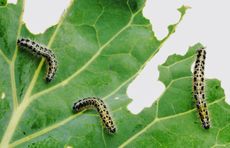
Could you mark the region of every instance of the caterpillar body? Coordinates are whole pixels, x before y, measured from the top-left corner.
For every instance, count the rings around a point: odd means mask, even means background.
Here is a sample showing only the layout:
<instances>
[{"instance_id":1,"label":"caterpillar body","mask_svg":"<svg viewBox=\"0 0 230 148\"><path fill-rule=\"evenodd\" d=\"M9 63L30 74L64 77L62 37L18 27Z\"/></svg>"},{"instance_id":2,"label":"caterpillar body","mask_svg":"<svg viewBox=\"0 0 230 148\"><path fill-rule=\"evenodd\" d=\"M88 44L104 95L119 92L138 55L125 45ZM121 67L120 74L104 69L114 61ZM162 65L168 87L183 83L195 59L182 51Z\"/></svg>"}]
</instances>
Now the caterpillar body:
<instances>
[{"instance_id":1,"label":"caterpillar body","mask_svg":"<svg viewBox=\"0 0 230 148\"><path fill-rule=\"evenodd\" d=\"M33 54L38 56L39 57L44 57L48 65L47 68L46 76L45 78L47 82L48 82L52 81L56 73L57 69L57 61L55 56L53 52L53 51L42 45L40 45L40 44L30 40L30 39L21 38L17 40L18 47L19 46L26 49Z\"/></svg>"},{"instance_id":2,"label":"caterpillar body","mask_svg":"<svg viewBox=\"0 0 230 148\"><path fill-rule=\"evenodd\" d=\"M205 129L209 129L210 127L210 122L208 110L207 105L205 99L205 85L204 72L205 60L206 56L206 52L204 48L202 48L197 51L197 56L194 69L193 78L193 89L194 97L196 101L196 105L199 115L201 121L203 126Z\"/></svg>"},{"instance_id":3,"label":"caterpillar body","mask_svg":"<svg viewBox=\"0 0 230 148\"><path fill-rule=\"evenodd\" d=\"M110 132L108 133L114 133L116 132L116 128L114 123L105 104L101 99L94 97L90 97L77 101L79 102L74 103L73 107L73 111L76 113L82 111L82 110L91 109L96 109L100 115L101 119L102 119L103 123L108 131Z\"/></svg>"}]
</instances>

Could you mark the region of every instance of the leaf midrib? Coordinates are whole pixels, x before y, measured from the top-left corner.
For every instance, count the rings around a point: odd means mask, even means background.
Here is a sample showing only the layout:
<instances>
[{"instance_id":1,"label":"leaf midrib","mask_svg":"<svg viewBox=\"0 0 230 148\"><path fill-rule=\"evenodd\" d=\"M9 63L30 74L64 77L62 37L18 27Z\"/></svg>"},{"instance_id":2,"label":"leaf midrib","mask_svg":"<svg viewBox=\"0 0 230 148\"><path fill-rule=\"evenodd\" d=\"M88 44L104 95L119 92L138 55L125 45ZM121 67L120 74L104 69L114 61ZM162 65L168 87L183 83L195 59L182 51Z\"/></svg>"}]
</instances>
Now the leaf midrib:
<instances>
[{"instance_id":1,"label":"leaf midrib","mask_svg":"<svg viewBox=\"0 0 230 148\"><path fill-rule=\"evenodd\" d=\"M15 47L15 50L11 61L6 58L5 59L7 60L10 67L10 71L11 85L13 101L13 111L12 115L14 115L16 110L18 107L17 91L15 77L15 70L14 66L17 55L18 49L17 44ZM12 131L11 130L8 126L4 134L1 142L0 145L1 146L5 147L8 146L10 140L8 139L11 139L12 135L12 133L8 135L8 131ZM22 24L23 24L22 20L24 11L25 1L26 0L22 0L22 10L21 14L19 18L19 24L17 33L16 38L18 38L21 32ZM2 54L4 55L3 51Z\"/></svg>"},{"instance_id":2,"label":"leaf midrib","mask_svg":"<svg viewBox=\"0 0 230 148\"><path fill-rule=\"evenodd\" d=\"M43 58L35 72L31 82L26 92L22 102L19 107L21 108L14 112L13 113L7 128L2 139L2 143L0 143L4 146L7 146L12 137L14 132L21 117L25 110L34 99L30 96L33 89L36 83L37 79L45 60ZM132 14L130 20L126 26L122 28L119 32L112 36L112 38L106 42L90 60L89 62L88 62L76 72L68 78L55 86L52 88L57 88L60 86L65 85L72 79L80 73L87 67L91 64L91 62L95 60L100 54L105 47L111 42L121 33L127 28L129 27L132 22L132 21L136 14L137 14L142 10L144 6L143 5L133 16ZM61 17L61 22L59 21L58 25L51 37L51 38L48 44L48 47L51 47L53 42L60 27L65 17ZM15 73L14 75L14 63L11 69L13 68L13 72L11 76L12 82L12 86L14 90L14 91L16 95ZM17 39L19 36L21 31L22 25L22 17L24 10L24 0L23 0L23 4L22 11L20 19L20 25L18 30ZM16 45L16 49L12 61L15 61L17 56L18 49ZM72 0L70 5L64 16L68 13L69 8L72 6L73 0ZM15 99L13 99L14 101L15 103Z\"/></svg>"},{"instance_id":3,"label":"leaf midrib","mask_svg":"<svg viewBox=\"0 0 230 148\"><path fill-rule=\"evenodd\" d=\"M8 145L13 135L19 121L22 115L27 107L31 102L29 99L30 95L35 84L39 73L42 66L44 62L44 59L42 59L37 69L36 70L32 80L25 94L25 96L22 102L19 106L21 108L18 108L17 91L16 87L15 74L14 70L15 70L14 66L18 51L18 47L16 46L14 54L10 65L11 81L11 82L13 97L14 110L9 123L6 129L1 142L1 146L6 147L8 147ZM24 12L25 0L23 0L22 6L22 10L21 14L19 18L19 25L17 33L17 37L18 39L20 35L23 22L22 19ZM58 25L50 40L48 45L51 46L53 41L60 26ZM71 7L73 1L73 0L72 0L70 4ZM61 23L63 20L63 16L61 19Z\"/></svg>"},{"instance_id":4,"label":"leaf midrib","mask_svg":"<svg viewBox=\"0 0 230 148\"><path fill-rule=\"evenodd\" d=\"M18 47L17 44L15 47L15 51L12 58L10 65L10 69L11 81L12 90L13 102L14 110L16 110L18 106L17 90L16 86L15 73L15 63L17 56L18 51ZM17 33L16 40L19 38L21 31L23 23L22 19L23 19L24 10L25 6L25 0L22 0L22 10L21 14L19 18L19 25Z\"/></svg>"},{"instance_id":5,"label":"leaf midrib","mask_svg":"<svg viewBox=\"0 0 230 148\"><path fill-rule=\"evenodd\" d=\"M40 92L31 96L30 95L32 91L37 80L38 74L40 73L42 65L43 65L44 61L44 59L42 59L33 77L32 81L29 86L25 94L26 94L20 106L24 107L24 111L26 109L33 100L40 96L43 91ZM167 36L162 41L160 45L153 53L148 59L141 67L139 71L132 76L126 81L123 83L109 95L104 98L107 98L114 93L115 93L121 88L134 78L141 70L144 67L148 60L152 58L159 50L168 37L173 33L169 32ZM94 54L93 58L90 59L90 62L94 61L100 54L104 48L111 42L123 31L127 28L128 28L136 14L137 14L143 9L144 5L136 13L132 14L131 18L128 24L124 27L107 42L108 44L103 44L105 45L101 46L101 50L98 50L100 51L96 53L96 57ZM92 63L87 63L77 71L72 75L70 77L63 81L52 87L54 89L49 89L51 90L55 89L61 86L68 84L70 78L70 80L72 79L80 73ZM54 34L53 34L49 42L48 47L51 47L53 41L55 39ZM177 24L176 25L175 23L174 30L176 27L182 19L183 18L183 14ZM17 55L17 50L16 48L14 56ZM55 30L56 33L58 30ZM72 5L71 3L70 7ZM57 29L59 27L55 28ZM78 72L80 70L82 71ZM20 113L23 114L23 112ZM18 115L17 112L16 115ZM11 139L10 137L9 140ZM15 57L16 60L16 56ZM9 144L8 142L7 144ZM53 36L53 39L52 38ZM19 118L20 120L20 117ZM16 125L15 126L16 128Z\"/></svg>"}]
</instances>

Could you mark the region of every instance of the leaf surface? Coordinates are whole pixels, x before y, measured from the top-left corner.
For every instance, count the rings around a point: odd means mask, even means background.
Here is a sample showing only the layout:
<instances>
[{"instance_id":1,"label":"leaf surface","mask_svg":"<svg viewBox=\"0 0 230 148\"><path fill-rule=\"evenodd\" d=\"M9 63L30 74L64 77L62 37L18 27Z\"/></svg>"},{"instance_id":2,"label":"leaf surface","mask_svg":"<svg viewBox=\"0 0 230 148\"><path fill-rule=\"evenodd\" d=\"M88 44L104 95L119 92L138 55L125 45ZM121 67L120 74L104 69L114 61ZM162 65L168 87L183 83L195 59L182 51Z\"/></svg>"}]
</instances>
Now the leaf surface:
<instances>
[{"instance_id":1,"label":"leaf surface","mask_svg":"<svg viewBox=\"0 0 230 148\"><path fill-rule=\"evenodd\" d=\"M7 0L0 0L0 8L2 6L6 6L7 4Z\"/></svg>"},{"instance_id":2,"label":"leaf surface","mask_svg":"<svg viewBox=\"0 0 230 148\"><path fill-rule=\"evenodd\" d=\"M196 57L196 50L204 46L197 44L189 48L188 52L183 56L174 54L174 55L169 56L165 63L159 66L160 75L158 79L166 85L166 89L153 105L149 108L144 109L141 113L136 116L142 117L128 123L128 127L134 123L138 131L123 142L119 147L170 147L176 148L193 147L229 147L229 120L230 107L225 101L224 91L221 87L220 81L216 79L206 79L206 100L207 102L211 120L211 127L209 130L205 130L202 126L197 112L195 106L192 90L192 76L191 67ZM134 117L125 114L126 118L128 121ZM138 125L145 125L139 129Z\"/></svg>"},{"instance_id":3,"label":"leaf surface","mask_svg":"<svg viewBox=\"0 0 230 148\"><path fill-rule=\"evenodd\" d=\"M133 115L126 109L131 100L126 96L126 89L129 84L143 68L148 60L155 55L166 40L174 33L177 26L185 14L187 7L180 7L181 18L176 24L169 26L169 34L162 40L158 40L152 31L149 21L143 17L142 12L145 1L141 0L99 0L95 1L89 0L74 0L65 12L57 25L50 28L43 34L35 36L28 31L22 21L24 1L20 0L16 6L11 4L0 8L0 92L1 99L0 104L0 131L1 147L65 147L69 146L76 147L121 147L126 146L130 147L147 146L177 146L183 144L192 145L214 145L216 137L217 143L227 144L229 140L224 138L229 128L225 125L229 120L228 115L229 108L224 102L224 94L218 80L207 80L207 98L212 118L217 118L212 122L213 128L205 132L201 127L192 104L191 85L191 65L194 60L195 48L202 45L197 45L190 50L186 56L172 56L160 68L160 80L166 85L166 90L159 99L152 107L145 109L138 115ZM24 51L17 48L16 41L18 37L28 37L51 48L56 54L59 64L58 72L53 82L46 84L43 79L46 69L44 59L39 59ZM90 96L97 96L102 98L108 106L118 128L117 134L109 135L104 129L98 115L95 111L88 111L77 114L72 114L72 105L76 100Z\"/></svg>"}]
</instances>

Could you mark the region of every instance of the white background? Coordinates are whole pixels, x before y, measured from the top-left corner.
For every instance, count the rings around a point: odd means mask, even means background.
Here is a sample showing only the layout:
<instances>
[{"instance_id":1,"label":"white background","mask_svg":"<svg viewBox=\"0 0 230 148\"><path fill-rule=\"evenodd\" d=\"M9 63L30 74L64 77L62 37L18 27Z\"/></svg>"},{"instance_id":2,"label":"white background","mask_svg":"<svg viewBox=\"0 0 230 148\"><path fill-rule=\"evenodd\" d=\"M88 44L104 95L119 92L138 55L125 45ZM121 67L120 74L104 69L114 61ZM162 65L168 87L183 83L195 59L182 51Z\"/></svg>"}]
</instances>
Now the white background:
<instances>
[{"instance_id":1,"label":"white background","mask_svg":"<svg viewBox=\"0 0 230 148\"><path fill-rule=\"evenodd\" d=\"M206 78L216 78L222 81L222 86L225 90L227 102L230 102L230 98L228 97L230 94L230 72L228 64L230 64L230 45L229 41L230 29L230 23L229 19L230 11L229 7L230 5L230 0L192 0L147 0L146 6L144 9L144 16L151 20L153 26L153 30L158 38L161 39L168 33L167 26L178 21L180 15L177 9L182 5L187 5L193 8L187 11L187 13L177 29L175 34L167 41L156 56L149 62L141 73L129 86L127 92L129 97L133 99L133 102L127 107L134 113L138 113L145 107L149 107L160 95L163 91L164 87L162 83L158 81L158 71L157 66L165 61L168 56L175 53L179 54L183 54L187 51L188 47L193 45L198 42L200 42L207 47L206 74ZM51 26L56 24L64 10L69 4L70 0L26 0L25 13L23 18L30 31L35 34L42 33ZM8 0L9 3L16 3L16 0Z\"/></svg>"}]
</instances>

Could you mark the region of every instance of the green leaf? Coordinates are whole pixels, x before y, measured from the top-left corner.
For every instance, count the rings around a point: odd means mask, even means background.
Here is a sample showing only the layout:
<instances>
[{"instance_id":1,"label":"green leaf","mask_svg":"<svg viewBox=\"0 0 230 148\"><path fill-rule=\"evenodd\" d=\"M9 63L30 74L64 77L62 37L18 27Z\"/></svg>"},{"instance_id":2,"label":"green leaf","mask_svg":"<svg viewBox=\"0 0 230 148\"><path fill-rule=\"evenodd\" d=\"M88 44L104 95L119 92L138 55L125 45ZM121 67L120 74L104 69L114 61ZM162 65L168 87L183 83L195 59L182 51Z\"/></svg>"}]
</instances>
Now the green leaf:
<instances>
[{"instance_id":1,"label":"green leaf","mask_svg":"<svg viewBox=\"0 0 230 148\"><path fill-rule=\"evenodd\" d=\"M131 100L126 96L126 89L129 84L143 68L148 60L152 58L159 50L168 37L175 31L176 27L183 17L185 13L186 7L182 7L181 16L180 20L175 24L170 26L169 33L164 39L160 41L155 37L150 24L142 15L142 10L146 0L99 0L95 1L89 0L78 0L72 1L69 7L65 12L57 25L50 28L44 33L36 36L30 33L25 26L22 21L24 6L24 1L19 0L17 5L10 4L5 7L0 8L0 98L0 131L1 147L66 147L70 146L75 147L116 147L128 144L136 146L135 143L140 143L144 146L147 144L155 145L152 135L146 137L152 139L147 141L143 140L139 141L139 136L155 122L157 112L160 115L167 114L160 110L156 111L158 105L154 104L152 108L146 109L138 115L133 115L126 109ZM27 52L19 49L16 45L16 40L20 37L28 37L41 43L46 45L53 50L56 55L59 62L59 66L57 74L53 82L49 84L45 83L43 79L46 69L43 59L36 58ZM109 107L118 129L117 135L109 135L104 129L98 115L95 111L87 111L83 113L75 114L72 113L72 106L74 102L83 97L94 96L101 97Z\"/></svg>"},{"instance_id":2,"label":"green leaf","mask_svg":"<svg viewBox=\"0 0 230 148\"><path fill-rule=\"evenodd\" d=\"M196 50L204 46L197 44L189 48L188 52L183 56L175 54L168 57L165 63L159 66L160 75L158 79L165 84L166 88L162 94L152 106L152 107L143 110L139 116L146 116L150 117L150 113L155 114L149 122L139 131L124 142L120 147L136 147L141 144L144 147L171 147L175 148L194 147L230 147L229 142L230 134L229 136L230 107L225 101L224 91L221 87L220 81L215 79L205 79L206 87L206 98L210 115L211 123L211 128L208 130L204 129L201 124L195 106L192 91L192 76L191 67L196 57Z\"/></svg>"},{"instance_id":3,"label":"green leaf","mask_svg":"<svg viewBox=\"0 0 230 148\"><path fill-rule=\"evenodd\" d=\"M7 0L0 0L0 8L2 6L6 6L7 2Z\"/></svg>"}]
</instances>

